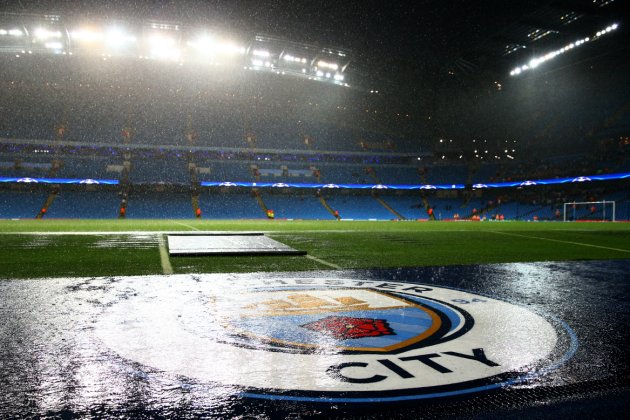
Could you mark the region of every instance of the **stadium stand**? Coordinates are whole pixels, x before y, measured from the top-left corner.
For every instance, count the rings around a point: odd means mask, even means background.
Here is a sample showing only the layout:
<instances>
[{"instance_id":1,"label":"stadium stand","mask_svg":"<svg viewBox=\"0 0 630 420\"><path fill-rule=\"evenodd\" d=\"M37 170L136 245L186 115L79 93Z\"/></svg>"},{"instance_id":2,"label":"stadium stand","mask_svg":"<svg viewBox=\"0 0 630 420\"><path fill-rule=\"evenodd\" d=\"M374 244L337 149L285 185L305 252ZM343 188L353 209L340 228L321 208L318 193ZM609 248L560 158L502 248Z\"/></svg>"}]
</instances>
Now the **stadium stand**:
<instances>
[{"instance_id":1,"label":"stadium stand","mask_svg":"<svg viewBox=\"0 0 630 420\"><path fill-rule=\"evenodd\" d=\"M314 195L272 194L263 194L263 198L264 202L268 208L274 211L276 219L301 219L324 220L332 220L334 218L318 200Z\"/></svg>"},{"instance_id":2,"label":"stadium stand","mask_svg":"<svg viewBox=\"0 0 630 420\"><path fill-rule=\"evenodd\" d=\"M190 219L194 217L191 200L191 195L187 193L167 192L136 192L129 195L127 207L127 218L140 219Z\"/></svg>"},{"instance_id":3,"label":"stadium stand","mask_svg":"<svg viewBox=\"0 0 630 420\"><path fill-rule=\"evenodd\" d=\"M413 220L427 218L427 214L421 198L416 195L389 195L380 197L397 212L405 218Z\"/></svg>"},{"instance_id":4,"label":"stadium stand","mask_svg":"<svg viewBox=\"0 0 630 420\"><path fill-rule=\"evenodd\" d=\"M129 174L129 178L132 184L162 183L177 184L190 184L190 175L187 167L185 161L181 160L173 160L169 159L159 160L138 159L132 161L132 168Z\"/></svg>"},{"instance_id":5,"label":"stadium stand","mask_svg":"<svg viewBox=\"0 0 630 420\"><path fill-rule=\"evenodd\" d=\"M46 199L47 195L46 193L25 191L0 191L0 218L12 219L15 218L35 218L35 217Z\"/></svg>"},{"instance_id":6,"label":"stadium stand","mask_svg":"<svg viewBox=\"0 0 630 420\"><path fill-rule=\"evenodd\" d=\"M436 105L434 117L444 122L458 120L458 127L487 124L493 134L473 145L468 130L444 144L434 144L435 130L429 130L425 120L411 120L386 110L396 104L395 98L378 99L365 91L248 71L234 75L218 72L212 78L195 66L154 66L138 60L103 60L96 71L91 58L34 55L24 57L4 56L0 100L0 178L42 178L111 179L121 181L120 191L130 190L128 217L194 217L194 195L200 192L199 204L205 218L263 218L266 212L249 191L239 190L229 194L199 187L200 181L357 184L471 184L630 172L628 129L627 91L622 72L601 80L598 71L569 80L551 74L548 81L532 80L521 118L514 118L509 105L521 102L516 90L480 98L474 105L476 112L455 116ZM325 200L346 219L425 219L430 208L437 220L468 219L476 208L480 216L489 218L500 213L510 220L557 220L556 210L570 199L588 200L592 195L614 197L621 218L627 210L626 180L594 195L589 192L599 187L582 185L580 192L568 187L562 190L533 187L528 190L509 189L499 194L492 191L459 191L453 196L431 191L381 195L384 204L369 195L327 190ZM312 195L260 190L259 198L281 218L329 218L333 215ZM56 186L38 186L34 202L10 200L11 193L26 197L25 189L2 184L3 200L18 208L14 211L5 206L1 217L33 217ZM98 214L83 204L78 191L62 188L53 200L46 217L81 217L85 213ZM98 191L114 209L110 217L116 217L120 201L109 191ZM551 82L558 93L547 103L536 99L545 98ZM587 107L572 88L577 84L590 101ZM462 98L453 98L452 109L465 109ZM234 206L215 199L227 195ZM492 116L492 123L482 117L481 110ZM194 128L194 140L184 134ZM130 161L130 171L124 170L124 161ZM506 157L515 150L516 159ZM482 157L476 154L483 144ZM129 137L121 134L128 127Z\"/></svg>"},{"instance_id":7,"label":"stadium stand","mask_svg":"<svg viewBox=\"0 0 630 420\"><path fill-rule=\"evenodd\" d=\"M202 209L204 218L213 219L260 219L266 217L264 213L250 192L243 193L243 192L234 193L211 190L201 194L199 198L200 206Z\"/></svg>"},{"instance_id":8,"label":"stadium stand","mask_svg":"<svg viewBox=\"0 0 630 420\"><path fill-rule=\"evenodd\" d=\"M120 200L116 192L104 191L67 191L61 190L47 211L46 216L47 219L58 219L65 218L78 219L110 219L118 216Z\"/></svg>"},{"instance_id":9,"label":"stadium stand","mask_svg":"<svg viewBox=\"0 0 630 420\"><path fill-rule=\"evenodd\" d=\"M346 195L337 195L333 197L332 196L326 197L327 202L334 210L338 211L341 219L366 220L392 220L397 217L389 211L370 195L356 195L352 196Z\"/></svg>"}]
</instances>

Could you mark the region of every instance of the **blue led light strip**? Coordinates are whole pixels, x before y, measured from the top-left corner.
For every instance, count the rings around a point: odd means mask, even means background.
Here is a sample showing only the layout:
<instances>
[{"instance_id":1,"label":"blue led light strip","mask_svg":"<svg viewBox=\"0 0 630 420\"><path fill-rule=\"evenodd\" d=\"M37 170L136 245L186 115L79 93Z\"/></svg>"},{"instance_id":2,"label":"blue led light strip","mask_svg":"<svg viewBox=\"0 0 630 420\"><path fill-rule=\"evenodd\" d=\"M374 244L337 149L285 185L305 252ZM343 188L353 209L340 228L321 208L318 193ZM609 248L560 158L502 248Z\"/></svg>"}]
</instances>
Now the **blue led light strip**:
<instances>
[{"instance_id":1,"label":"blue led light strip","mask_svg":"<svg viewBox=\"0 0 630 420\"><path fill-rule=\"evenodd\" d=\"M0 177L0 183L22 183L29 184L33 183L52 184L73 184L96 185L115 185L119 184L119 180L101 179L83 179L61 178L41 178L19 177Z\"/></svg>"},{"instance_id":2,"label":"blue led light strip","mask_svg":"<svg viewBox=\"0 0 630 420\"><path fill-rule=\"evenodd\" d=\"M314 183L248 182L211 181L204 181L199 184L205 187L287 188L318 189L348 189L367 190L371 189L382 190L456 190L465 189L465 184L331 184ZM595 181L601 181L630 179L630 172L621 173L549 179L494 183L482 183L472 184L473 189L524 187L539 185L552 185L574 183L585 183ZM0 183L15 183L70 184L97 185L119 185L119 180L103 179L43 178L17 177L0 177Z\"/></svg>"},{"instance_id":3,"label":"blue led light strip","mask_svg":"<svg viewBox=\"0 0 630 420\"><path fill-rule=\"evenodd\" d=\"M385 190L454 190L465 189L465 184L419 184L415 185L387 184L327 184L299 183L245 182L227 182L209 181L207 182L201 182L201 186L210 187L224 187L289 188L318 189L360 189L364 190L368 189ZM588 182L626 179L630 178L630 172L623 173L574 177L537 180L529 180L512 182L490 183L483 183L472 184L472 189L499 188L508 188L541 185L550 185L572 183L583 183Z\"/></svg>"}]
</instances>

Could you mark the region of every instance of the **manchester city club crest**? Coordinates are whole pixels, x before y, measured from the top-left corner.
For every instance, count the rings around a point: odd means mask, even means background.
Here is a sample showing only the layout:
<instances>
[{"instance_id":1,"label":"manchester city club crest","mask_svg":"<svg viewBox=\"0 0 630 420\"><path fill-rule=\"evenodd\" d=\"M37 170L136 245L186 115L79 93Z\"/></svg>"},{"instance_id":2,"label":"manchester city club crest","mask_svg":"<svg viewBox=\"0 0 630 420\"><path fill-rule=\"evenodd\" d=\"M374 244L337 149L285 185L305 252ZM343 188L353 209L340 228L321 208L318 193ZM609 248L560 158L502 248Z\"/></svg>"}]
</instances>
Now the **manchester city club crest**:
<instances>
[{"instance_id":1,"label":"manchester city club crest","mask_svg":"<svg viewBox=\"0 0 630 420\"><path fill-rule=\"evenodd\" d=\"M212 302L212 313L228 330L229 342L245 347L278 351L310 353L365 353L374 354L395 353L425 346L452 339L472 326L473 320L464 310L425 297L366 288L328 288L319 289L267 290L217 297Z\"/></svg>"},{"instance_id":2,"label":"manchester city club crest","mask_svg":"<svg viewBox=\"0 0 630 420\"><path fill-rule=\"evenodd\" d=\"M300 277L256 278L246 275L202 275L166 277L170 287L150 296L135 296L105 311L96 329L101 340L123 358L174 376L194 379L198 383L216 384L234 389L243 397L304 401L349 402L377 402L437 398L490 390L525 383L555 369L571 357L578 344L569 326L562 321L495 298L432 285L343 278L308 278ZM133 281L152 281L144 276Z\"/></svg>"}]
</instances>

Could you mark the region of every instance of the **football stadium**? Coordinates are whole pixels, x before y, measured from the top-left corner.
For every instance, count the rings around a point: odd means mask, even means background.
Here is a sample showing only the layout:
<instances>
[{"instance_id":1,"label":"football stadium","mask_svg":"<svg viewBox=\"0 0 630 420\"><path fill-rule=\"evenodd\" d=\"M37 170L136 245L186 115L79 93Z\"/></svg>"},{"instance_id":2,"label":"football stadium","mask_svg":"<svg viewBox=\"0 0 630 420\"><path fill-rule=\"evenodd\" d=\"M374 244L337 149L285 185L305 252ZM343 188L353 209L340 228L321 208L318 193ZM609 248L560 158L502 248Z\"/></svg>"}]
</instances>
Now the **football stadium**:
<instances>
[{"instance_id":1,"label":"football stadium","mask_svg":"<svg viewBox=\"0 0 630 420\"><path fill-rule=\"evenodd\" d=\"M501 418L622 417L630 408L627 325L630 321L630 20L620 0L453 3L426 0L412 6L371 4L309 6L284 2L218 4L190 0L176 4L84 2L78 6L22 1L0 13L0 418Z\"/></svg>"}]
</instances>

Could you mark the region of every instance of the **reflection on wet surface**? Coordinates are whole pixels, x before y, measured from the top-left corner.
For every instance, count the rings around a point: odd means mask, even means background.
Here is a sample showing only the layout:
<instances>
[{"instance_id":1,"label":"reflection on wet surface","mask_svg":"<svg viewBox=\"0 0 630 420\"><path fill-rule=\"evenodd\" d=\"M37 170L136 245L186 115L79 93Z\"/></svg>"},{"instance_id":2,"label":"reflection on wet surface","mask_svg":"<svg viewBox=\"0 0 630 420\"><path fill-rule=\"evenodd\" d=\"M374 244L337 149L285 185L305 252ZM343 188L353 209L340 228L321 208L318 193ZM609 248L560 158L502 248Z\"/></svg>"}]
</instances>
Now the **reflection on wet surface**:
<instances>
[{"instance_id":1,"label":"reflection on wet surface","mask_svg":"<svg viewBox=\"0 0 630 420\"><path fill-rule=\"evenodd\" d=\"M108 235L85 235L81 237L82 245L86 248L91 248L110 249L114 248L125 249L154 249L158 243L157 235L153 233L134 233L132 234L124 234L118 235L114 234ZM76 241L77 235L70 235L66 236L62 235L17 235L11 239L11 244L12 248L21 249L39 249L53 246L60 248L64 246L64 237Z\"/></svg>"},{"instance_id":2,"label":"reflection on wet surface","mask_svg":"<svg viewBox=\"0 0 630 420\"><path fill-rule=\"evenodd\" d=\"M547 375L510 388L451 399L391 404L369 408L331 404L315 404L258 400L242 396L240 387L223 385L192 375L181 375L124 357L105 343L101 326L105 315L118 308L127 308L129 316L118 324L130 329L140 320L131 303L142 301L144 306L172 294L172 304L199 300L200 290L211 289L223 283L212 284L194 276L177 276L169 280L158 276L144 282L130 282L124 279L62 279L3 281L0 288L0 418L68 415L133 417L147 415L195 417L200 415L220 417L256 416L359 415L390 417L416 417L452 414L461 416L498 415L499 410L532 410L532 406L562 407L570 399L583 415L626 409L629 372L625 351L630 343L626 328L630 320L630 260L560 263L529 263L409 269L280 274L221 275L234 283L254 279L332 277L436 285L466 290L516 303L535 313L552 315L552 325L562 320L575 331L579 344L574 357ZM207 315L191 306L181 313L180 325L208 320ZM167 338L175 332L167 324L155 327L155 333ZM226 334L222 326L207 325L206 334ZM559 336L559 344L564 352L570 346L569 337ZM139 234L137 242L155 239ZM273 359L282 364L281 351ZM168 306L160 306L157 311L168 312ZM408 366L393 358L399 366Z\"/></svg>"},{"instance_id":3,"label":"reflection on wet surface","mask_svg":"<svg viewBox=\"0 0 630 420\"><path fill-rule=\"evenodd\" d=\"M150 249L154 248L158 242L157 235L153 234L132 234L130 235L112 235L105 237L97 237L91 247L98 248L114 248L137 249Z\"/></svg>"}]
</instances>

